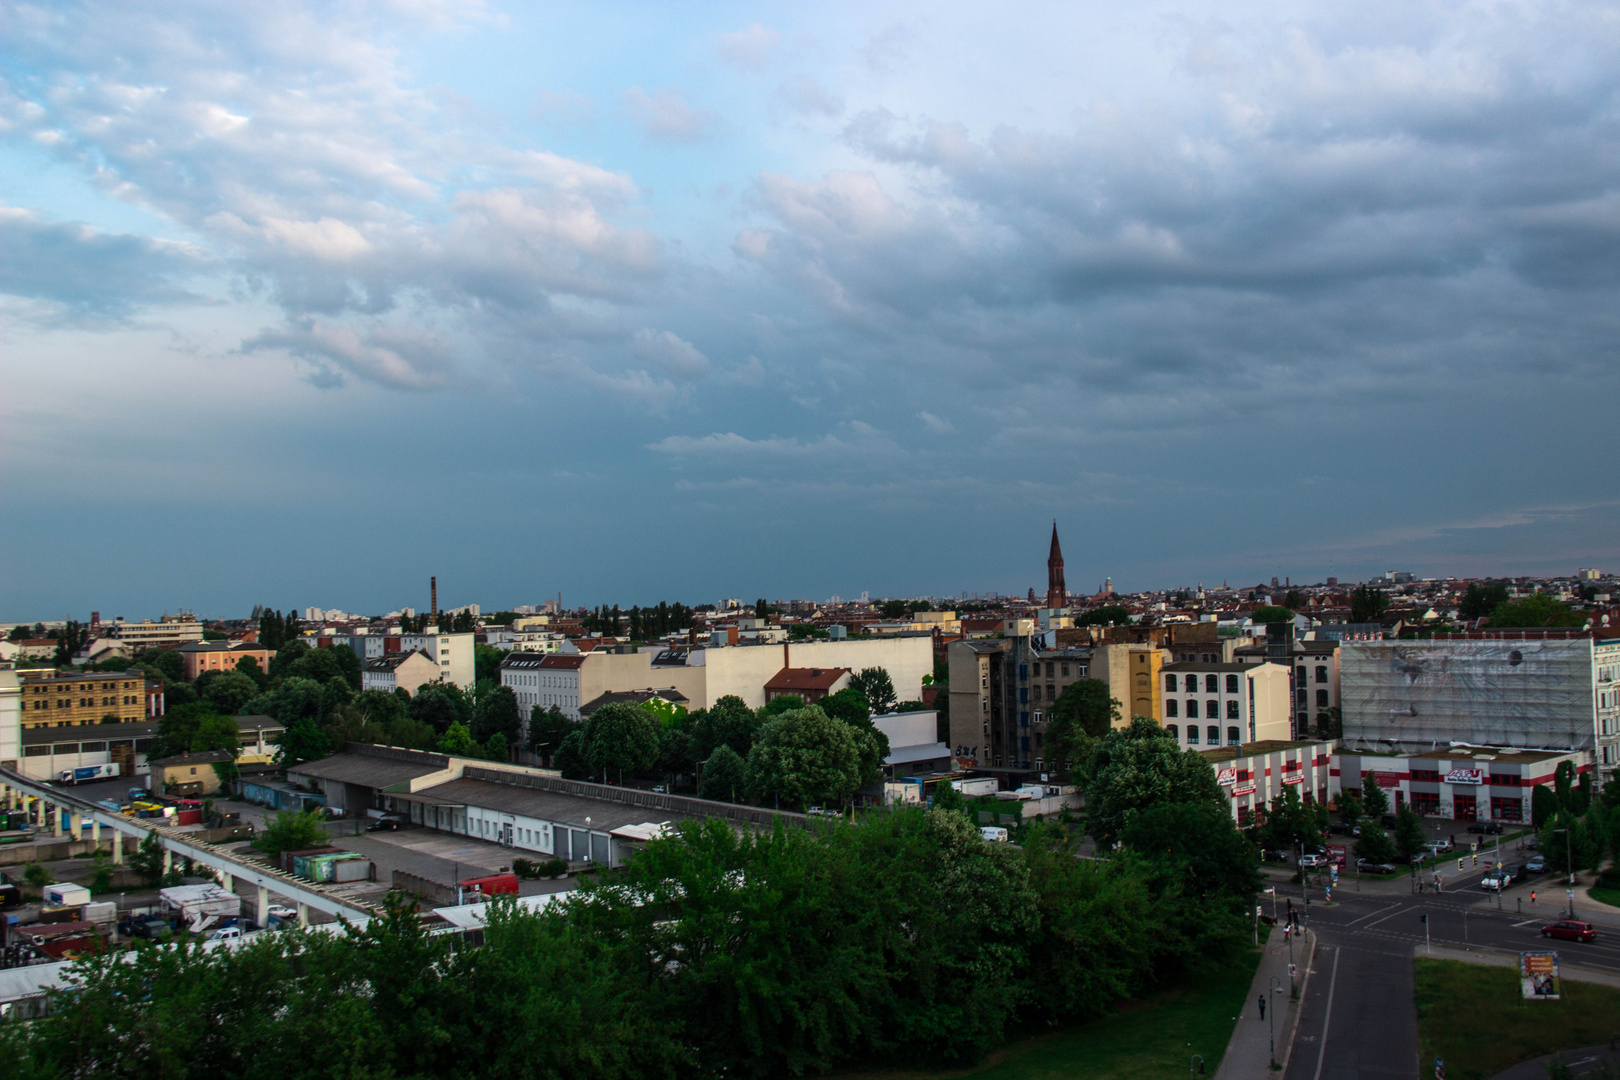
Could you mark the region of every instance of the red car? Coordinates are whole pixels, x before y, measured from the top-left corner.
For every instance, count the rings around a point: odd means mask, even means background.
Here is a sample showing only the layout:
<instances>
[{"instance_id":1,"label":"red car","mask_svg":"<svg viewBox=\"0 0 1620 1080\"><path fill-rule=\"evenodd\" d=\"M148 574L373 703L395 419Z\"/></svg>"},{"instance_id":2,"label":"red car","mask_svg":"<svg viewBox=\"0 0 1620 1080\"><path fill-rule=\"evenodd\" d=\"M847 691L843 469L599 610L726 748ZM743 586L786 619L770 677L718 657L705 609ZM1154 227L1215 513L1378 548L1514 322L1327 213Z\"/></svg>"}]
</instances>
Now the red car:
<instances>
[{"instance_id":1,"label":"red car","mask_svg":"<svg viewBox=\"0 0 1620 1080\"><path fill-rule=\"evenodd\" d=\"M1542 936L1589 943L1595 941L1597 934L1591 923L1567 920L1546 925L1541 929Z\"/></svg>"}]
</instances>

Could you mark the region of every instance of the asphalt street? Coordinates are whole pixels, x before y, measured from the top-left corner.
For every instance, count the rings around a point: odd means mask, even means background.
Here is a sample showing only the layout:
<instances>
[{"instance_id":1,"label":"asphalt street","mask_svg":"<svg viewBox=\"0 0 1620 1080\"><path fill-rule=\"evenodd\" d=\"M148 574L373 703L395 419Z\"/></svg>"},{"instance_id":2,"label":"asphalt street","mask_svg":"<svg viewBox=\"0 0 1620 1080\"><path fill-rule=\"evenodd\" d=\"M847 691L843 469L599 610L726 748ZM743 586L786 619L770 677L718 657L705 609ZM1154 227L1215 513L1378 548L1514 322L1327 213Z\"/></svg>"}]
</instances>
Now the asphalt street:
<instances>
[{"instance_id":1,"label":"asphalt street","mask_svg":"<svg viewBox=\"0 0 1620 1080\"><path fill-rule=\"evenodd\" d=\"M1443 890L1418 893L1410 876L1378 882L1342 876L1329 904L1321 887L1276 882L1278 914L1282 917L1289 899L1318 936L1319 944L1302 1008L1299 1032L1286 1080L1350 1080L1355 1077L1415 1077L1429 1073L1419 1065L1412 959L1431 945L1511 953L1543 949L1557 950L1562 963L1620 973L1620 910L1604 907L1584 897L1585 886L1577 887L1576 916L1599 925L1598 941L1588 944L1543 939L1540 927L1563 916L1567 902L1563 882L1537 877L1498 894L1480 888L1480 879L1490 860L1483 858L1459 873L1453 861L1442 866ZM1503 852L1506 862L1518 861L1521 852Z\"/></svg>"}]
</instances>

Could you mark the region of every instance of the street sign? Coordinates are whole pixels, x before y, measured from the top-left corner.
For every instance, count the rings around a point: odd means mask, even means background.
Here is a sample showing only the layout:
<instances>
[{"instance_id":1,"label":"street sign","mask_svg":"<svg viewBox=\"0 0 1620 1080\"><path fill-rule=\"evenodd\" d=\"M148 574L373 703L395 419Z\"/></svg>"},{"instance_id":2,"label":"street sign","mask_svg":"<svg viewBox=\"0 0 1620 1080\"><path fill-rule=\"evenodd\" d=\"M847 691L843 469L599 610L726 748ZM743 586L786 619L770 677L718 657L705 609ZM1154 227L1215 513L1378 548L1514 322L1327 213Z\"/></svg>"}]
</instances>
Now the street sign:
<instances>
[{"instance_id":1,"label":"street sign","mask_svg":"<svg viewBox=\"0 0 1620 1080\"><path fill-rule=\"evenodd\" d=\"M1445 1075L1444 1060L1440 1057L1435 1057L1435 1076L1436 1080L1445 1080Z\"/></svg>"}]
</instances>

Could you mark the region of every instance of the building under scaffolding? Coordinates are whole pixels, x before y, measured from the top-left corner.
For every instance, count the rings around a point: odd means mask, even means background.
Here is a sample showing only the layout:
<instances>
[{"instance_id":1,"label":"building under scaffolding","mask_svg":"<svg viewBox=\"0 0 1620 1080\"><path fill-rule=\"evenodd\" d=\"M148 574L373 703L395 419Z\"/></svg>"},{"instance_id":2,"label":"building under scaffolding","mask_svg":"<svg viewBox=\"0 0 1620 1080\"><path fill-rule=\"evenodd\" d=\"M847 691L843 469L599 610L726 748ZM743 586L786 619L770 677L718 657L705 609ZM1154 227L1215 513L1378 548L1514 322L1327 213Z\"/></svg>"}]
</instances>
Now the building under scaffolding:
<instances>
[{"instance_id":1,"label":"building under scaffolding","mask_svg":"<svg viewBox=\"0 0 1620 1080\"><path fill-rule=\"evenodd\" d=\"M1368 749L1412 753L1457 743L1502 747L1590 751L1606 772L1617 764L1615 743L1620 741L1609 693L1600 694L1599 665L1612 679L1614 659L1603 660L1611 652L1620 653L1620 642L1596 642L1590 638L1539 639L1525 638L1344 642L1341 653L1341 698L1344 744Z\"/></svg>"}]
</instances>

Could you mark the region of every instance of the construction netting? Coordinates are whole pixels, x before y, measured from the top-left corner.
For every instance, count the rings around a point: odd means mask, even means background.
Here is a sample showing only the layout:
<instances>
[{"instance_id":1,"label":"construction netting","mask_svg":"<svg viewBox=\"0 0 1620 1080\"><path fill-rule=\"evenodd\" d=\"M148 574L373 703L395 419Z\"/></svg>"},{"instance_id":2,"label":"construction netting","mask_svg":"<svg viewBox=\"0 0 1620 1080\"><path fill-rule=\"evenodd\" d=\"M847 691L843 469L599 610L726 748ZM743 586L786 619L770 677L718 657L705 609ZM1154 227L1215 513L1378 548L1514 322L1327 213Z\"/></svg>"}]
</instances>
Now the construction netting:
<instances>
[{"instance_id":1,"label":"construction netting","mask_svg":"<svg viewBox=\"0 0 1620 1080\"><path fill-rule=\"evenodd\" d=\"M1594 746L1593 650L1590 639L1345 642L1341 647L1340 694L1345 741L1360 744L1393 744L1406 750L1460 742L1482 745L1567 749Z\"/></svg>"}]
</instances>

